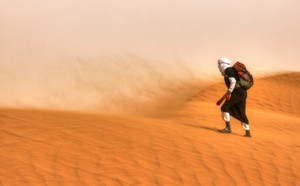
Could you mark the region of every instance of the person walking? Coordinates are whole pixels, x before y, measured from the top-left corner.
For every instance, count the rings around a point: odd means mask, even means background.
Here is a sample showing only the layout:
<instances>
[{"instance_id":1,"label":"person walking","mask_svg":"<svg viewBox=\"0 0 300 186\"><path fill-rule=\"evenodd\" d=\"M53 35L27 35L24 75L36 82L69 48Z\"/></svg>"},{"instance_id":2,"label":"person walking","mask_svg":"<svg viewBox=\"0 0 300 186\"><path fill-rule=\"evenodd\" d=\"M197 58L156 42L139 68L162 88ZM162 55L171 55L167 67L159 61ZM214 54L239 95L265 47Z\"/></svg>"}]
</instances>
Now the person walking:
<instances>
[{"instance_id":1,"label":"person walking","mask_svg":"<svg viewBox=\"0 0 300 186\"><path fill-rule=\"evenodd\" d=\"M221 107L222 117L225 122L226 126L222 131L222 132L227 133L231 133L230 118L231 115L233 117L240 121L242 126L246 132L247 133L243 136L250 137L251 137L249 123L249 121L246 115L246 108L247 90L242 87L239 83L240 79L238 74L236 70L232 67L230 66L231 62L229 59L225 58L220 58L218 61L218 67L221 73L224 78L225 83L227 87L227 90L223 97L217 102L218 107L223 102L224 98L225 100L224 104Z\"/></svg>"}]
</instances>

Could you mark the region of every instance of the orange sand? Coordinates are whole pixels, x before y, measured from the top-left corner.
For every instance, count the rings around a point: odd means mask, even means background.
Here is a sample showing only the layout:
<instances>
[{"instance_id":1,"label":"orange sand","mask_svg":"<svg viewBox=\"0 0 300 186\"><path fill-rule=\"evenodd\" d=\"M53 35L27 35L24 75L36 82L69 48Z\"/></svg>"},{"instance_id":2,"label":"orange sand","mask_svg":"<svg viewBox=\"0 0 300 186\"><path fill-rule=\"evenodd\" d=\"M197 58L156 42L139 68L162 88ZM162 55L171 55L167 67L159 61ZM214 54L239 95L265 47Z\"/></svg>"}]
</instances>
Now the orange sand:
<instances>
[{"instance_id":1,"label":"orange sand","mask_svg":"<svg viewBox=\"0 0 300 186\"><path fill-rule=\"evenodd\" d=\"M191 99L185 107L169 118L159 119L124 116L94 115L90 114L49 111L0 109L0 185L22 186L27 185L140 185L243 185L300 185L300 96L300 73L291 73L256 80L253 88L248 91L247 113L253 138L243 138L244 131L237 120L232 119L232 134L224 134L217 131L225 126L220 115L220 108L214 104L226 90L223 83L217 84L207 88Z\"/></svg>"}]
</instances>

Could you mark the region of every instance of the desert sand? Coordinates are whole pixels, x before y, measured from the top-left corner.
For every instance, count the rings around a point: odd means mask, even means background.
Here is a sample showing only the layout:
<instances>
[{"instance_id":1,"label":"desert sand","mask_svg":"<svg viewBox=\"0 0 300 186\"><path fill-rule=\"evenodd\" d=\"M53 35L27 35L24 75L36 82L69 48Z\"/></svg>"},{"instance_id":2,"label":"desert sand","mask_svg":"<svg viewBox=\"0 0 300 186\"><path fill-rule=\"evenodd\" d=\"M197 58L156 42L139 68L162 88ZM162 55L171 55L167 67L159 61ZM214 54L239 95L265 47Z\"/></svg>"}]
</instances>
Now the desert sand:
<instances>
[{"instance_id":1,"label":"desert sand","mask_svg":"<svg viewBox=\"0 0 300 186\"><path fill-rule=\"evenodd\" d=\"M0 113L0 185L20 186L29 185L106 185L110 186L119 185L222 185L300 185L300 88L300 73L288 73L260 79L256 79L254 87L248 91L247 113L253 138L243 137L244 133L239 121L232 119L232 134L224 134L217 131L224 127L224 123L221 118L220 107L214 105L225 91L225 83L218 83L206 88L193 97L179 110L168 117L154 118L123 115L107 115L56 111L1 108Z\"/></svg>"}]
</instances>

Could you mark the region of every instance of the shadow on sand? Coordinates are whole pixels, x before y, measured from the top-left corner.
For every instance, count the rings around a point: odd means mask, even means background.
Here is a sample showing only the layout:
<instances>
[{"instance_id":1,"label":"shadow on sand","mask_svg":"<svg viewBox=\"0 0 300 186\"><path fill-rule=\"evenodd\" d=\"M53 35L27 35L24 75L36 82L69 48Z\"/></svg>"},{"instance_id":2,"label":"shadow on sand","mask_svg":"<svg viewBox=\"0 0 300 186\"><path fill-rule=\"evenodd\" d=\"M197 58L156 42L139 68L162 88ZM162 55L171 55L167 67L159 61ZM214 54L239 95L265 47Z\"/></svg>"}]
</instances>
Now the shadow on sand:
<instances>
[{"instance_id":1,"label":"shadow on sand","mask_svg":"<svg viewBox=\"0 0 300 186\"><path fill-rule=\"evenodd\" d=\"M223 129L219 129L214 127L215 128L204 126L192 124L185 124L183 123L181 124L189 127L199 128L212 131L219 133L225 134L227 135L231 134L232 135L243 136L241 135L233 132L229 133L225 133L221 130Z\"/></svg>"}]
</instances>

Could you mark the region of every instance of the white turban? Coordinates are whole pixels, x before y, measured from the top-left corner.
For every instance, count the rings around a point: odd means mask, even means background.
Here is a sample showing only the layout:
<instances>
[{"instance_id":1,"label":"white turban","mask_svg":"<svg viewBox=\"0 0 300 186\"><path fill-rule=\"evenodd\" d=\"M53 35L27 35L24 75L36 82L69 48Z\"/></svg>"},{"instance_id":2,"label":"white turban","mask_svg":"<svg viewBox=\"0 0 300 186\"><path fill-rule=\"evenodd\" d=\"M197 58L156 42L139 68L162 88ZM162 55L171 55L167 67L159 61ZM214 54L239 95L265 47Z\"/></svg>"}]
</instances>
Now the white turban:
<instances>
[{"instance_id":1,"label":"white turban","mask_svg":"<svg viewBox=\"0 0 300 186\"><path fill-rule=\"evenodd\" d=\"M231 61L227 58L220 58L218 61L218 67L220 71L223 76L225 75L225 71L229 66L230 68Z\"/></svg>"}]
</instances>

